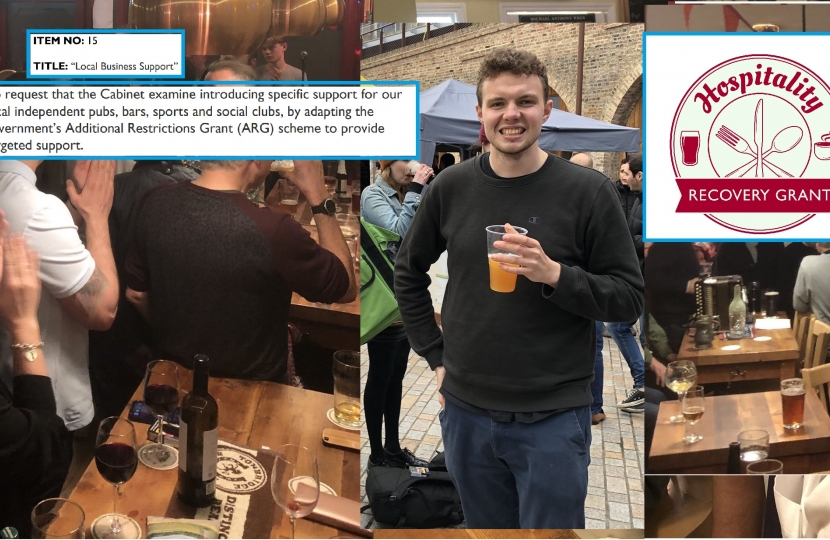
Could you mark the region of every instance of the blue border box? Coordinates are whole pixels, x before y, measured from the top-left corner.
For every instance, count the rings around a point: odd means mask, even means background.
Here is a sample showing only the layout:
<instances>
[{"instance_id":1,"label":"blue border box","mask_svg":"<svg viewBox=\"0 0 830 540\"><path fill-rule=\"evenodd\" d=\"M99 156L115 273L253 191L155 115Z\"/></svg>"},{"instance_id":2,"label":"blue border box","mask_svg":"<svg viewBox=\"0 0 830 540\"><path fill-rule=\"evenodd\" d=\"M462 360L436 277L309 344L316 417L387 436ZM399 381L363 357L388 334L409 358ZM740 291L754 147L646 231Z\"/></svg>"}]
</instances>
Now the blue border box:
<instances>
[{"instance_id":1,"label":"blue border box","mask_svg":"<svg viewBox=\"0 0 830 540\"><path fill-rule=\"evenodd\" d=\"M31 62L30 58L31 34L98 34L179 34L181 39L181 73L177 75L156 74L152 75L115 76L105 75L92 75L86 76L75 74L68 76L73 78L119 80L126 79L132 80L149 79L185 79L185 30L181 29L27 29L26 34L27 43L26 48L26 57L27 79L57 79L57 75L30 75Z\"/></svg>"},{"instance_id":2,"label":"blue border box","mask_svg":"<svg viewBox=\"0 0 830 540\"><path fill-rule=\"evenodd\" d=\"M772 37L779 36L830 36L830 32L701 32L651 32L645 31L643 35L642 59L643 75L643 123L642 127L643 145L642 155L643 163L643 199L642 203L643 209L643 242L743 242L748 241L761 243L766 242L813 242L827 240L820 238L771 238L759 235L748 235L742 238L709 238L697 237L693 239L681 238L658 238L646 236L647 204L648 195L647 186L648 181L646 151L647 147L647 113L648 109L647 92L647 61L646 63L648 37L653 36L764 36Z\"/></svg>"},{"instance_id":3,"label":"blue border box","mask_svg":"<svg viewBox=\"0 0 830 540\"><path fill-rule=\"evenodd\" d=\"M232 85L251 87L249 86L324 86L333 87L356 86L414 86L416 90L415 139L416 150L414 154L389 156L381 155L347 156L296 156L278 155L256 156L218 156L214 155L198 156L183 155L141 156L122 155L116 156L41 156L7 157L0 153L0 161L28 159L47 160L85 159L92 160L110 160L114 159L133 160L230 159L240 160L281 159L310 160L406 160L420 160L420 81L406 81L304 81L300 84L295 84L300 81L217 81L213 82L197 81L160 81L141 87L188 86L208 87ZM59 80L50 82L36 81L0 81L0 88L38 86L113 86L136 87L122 80L111 81L115 84L107 84L99 80L93 82L81 81L65 81Z\"/></svg>"}]
</instances>

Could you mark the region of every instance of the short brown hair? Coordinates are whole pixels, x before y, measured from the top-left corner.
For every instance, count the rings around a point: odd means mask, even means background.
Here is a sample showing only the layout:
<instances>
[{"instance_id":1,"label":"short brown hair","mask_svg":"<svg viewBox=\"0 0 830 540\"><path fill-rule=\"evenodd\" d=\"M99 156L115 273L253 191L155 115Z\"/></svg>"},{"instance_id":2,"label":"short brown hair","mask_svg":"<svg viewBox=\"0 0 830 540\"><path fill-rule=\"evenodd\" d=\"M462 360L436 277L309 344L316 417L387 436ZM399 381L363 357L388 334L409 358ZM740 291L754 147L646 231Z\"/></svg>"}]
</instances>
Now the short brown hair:
<instances>
[{"instance_id":1,"label":"short brown hair","mask_svg":"<svg viewBox=\"0 0 830 540\"><path fill-rule=\"evenodd\" d=\"M285 37L281 35L269 35L265 40L260 48L261 49L270 48L279 43L286 43Z\"/></svg>"},{"instance_id":2,"label":"short brown hair","mask_svg":"<svg viewBox=\"0 0 830 540\"><path fill-rule=\"evenodd\" d=\"M482 61L479 69L476 93L479 106L482 106L482 85L485 80L492 79L503 73L507 72L517 75L535 75L539 77L542 85L542 91L544 102L548 100L548 81L546 68L536 55L527 51L508 48L501 48L493 51Z\"/></svg>"},{"instance_id":3,"label":"short brown hair","mask_svg":"<svg viewBox=\"0 0 830 540\"><path fill-rule=\"evenodd\" d=\"M247 81L255 81L257 78L255 70L251 67L235 60L221 60L212 63L207 69L207 74L213 73L218 71L227 70L233 72L236 77L240 80Z\"/></svg>"}]
</instances>

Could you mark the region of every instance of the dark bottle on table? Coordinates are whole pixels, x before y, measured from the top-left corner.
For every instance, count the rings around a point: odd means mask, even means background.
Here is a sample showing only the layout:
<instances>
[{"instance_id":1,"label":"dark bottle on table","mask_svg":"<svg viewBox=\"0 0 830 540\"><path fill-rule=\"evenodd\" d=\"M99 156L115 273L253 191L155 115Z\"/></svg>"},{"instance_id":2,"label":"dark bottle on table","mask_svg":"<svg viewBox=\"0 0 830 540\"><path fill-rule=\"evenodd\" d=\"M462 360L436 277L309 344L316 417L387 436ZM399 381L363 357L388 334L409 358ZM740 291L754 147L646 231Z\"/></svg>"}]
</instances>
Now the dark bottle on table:
<instances>
[{"instance_id":1,"label":"dark bottle on table","mask_svg":"<svg viewBox=\"0 0 830 540\"><path fill-rule=\"evenodd\" d=\"M727 474L741 474L740 444L739 442L732 442L729 446L728 462L727 467Z\"/></svg>"},{"instance_id":2,"label":"dark bottle on table","mask_svg":"<svg viewBox=\"0 0 830 540\"><path fill-rule=\"evenodd\" d=\"M184 397L181 407L179 450L179 464L177 493L184 502L194 507L206 507L214 502L218 445L218 407L215 400L208 392L209 368L209 358L203 355L196 355L194 359L193 378L193 390Z\"/></svg>"}]
</instances>

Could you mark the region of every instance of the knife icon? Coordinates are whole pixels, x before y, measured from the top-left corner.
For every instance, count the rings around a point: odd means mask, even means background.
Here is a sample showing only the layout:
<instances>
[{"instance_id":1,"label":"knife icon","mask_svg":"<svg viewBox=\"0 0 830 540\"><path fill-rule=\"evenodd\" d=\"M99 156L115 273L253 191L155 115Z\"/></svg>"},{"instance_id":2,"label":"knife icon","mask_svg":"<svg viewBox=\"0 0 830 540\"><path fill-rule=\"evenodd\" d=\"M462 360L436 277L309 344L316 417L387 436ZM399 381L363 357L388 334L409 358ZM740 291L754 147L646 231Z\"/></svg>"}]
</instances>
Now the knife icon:
<instances>
[{"instance_id":1,"label":"knife icon","mask_svg":"<svg viewBox=\"0 0 830 540\"><path fill-rule=\"evenodd\" d=\"M756 107L754 123L754 140L756 147L756 177L760 178L764 176L763 165L763 98L760 98Z\"/></svg>"}]
</instances>

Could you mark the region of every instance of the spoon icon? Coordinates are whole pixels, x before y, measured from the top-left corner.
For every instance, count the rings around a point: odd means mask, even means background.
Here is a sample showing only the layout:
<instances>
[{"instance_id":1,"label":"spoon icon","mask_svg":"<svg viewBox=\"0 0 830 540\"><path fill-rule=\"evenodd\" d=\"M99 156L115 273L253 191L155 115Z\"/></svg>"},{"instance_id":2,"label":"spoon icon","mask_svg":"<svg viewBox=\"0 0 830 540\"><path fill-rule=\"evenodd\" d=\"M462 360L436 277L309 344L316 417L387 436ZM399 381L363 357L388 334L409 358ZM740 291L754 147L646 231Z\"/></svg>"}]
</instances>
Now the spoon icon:
<instances>
[{"instance_id":1,"label":"spoon icon","mask_svg":"<svg viewBox=\"0 0 830 540\"><path fill-rule=\"evenodd\" d=\"M797 146L803 137L803 131L801 127L797 126L790 126L778 132L774 137L772 143L771 148L762 154L761 158L762 160L773 153L785 153L791 150ZM755 164L756 160L751 161L726 175L726 177L736 176L741 177L748 173ZM776 173L782 173L792 178L792 175L771 163L764 162L764 165L774 170L777 169Z\"/></svg>"}]
</instances>

